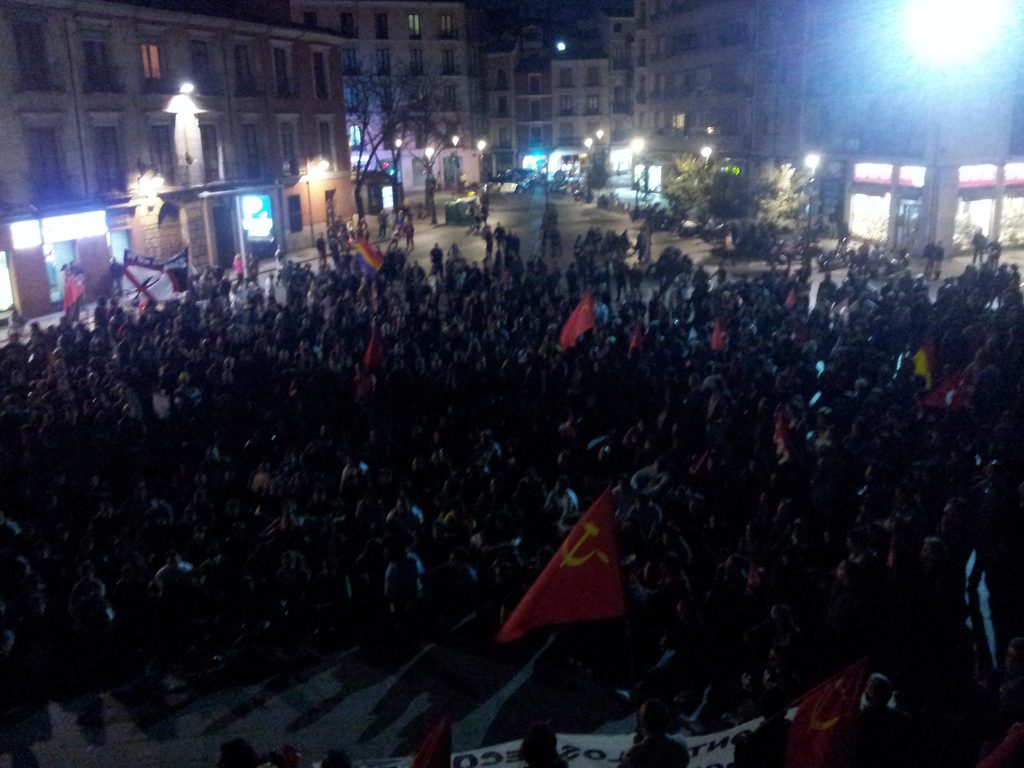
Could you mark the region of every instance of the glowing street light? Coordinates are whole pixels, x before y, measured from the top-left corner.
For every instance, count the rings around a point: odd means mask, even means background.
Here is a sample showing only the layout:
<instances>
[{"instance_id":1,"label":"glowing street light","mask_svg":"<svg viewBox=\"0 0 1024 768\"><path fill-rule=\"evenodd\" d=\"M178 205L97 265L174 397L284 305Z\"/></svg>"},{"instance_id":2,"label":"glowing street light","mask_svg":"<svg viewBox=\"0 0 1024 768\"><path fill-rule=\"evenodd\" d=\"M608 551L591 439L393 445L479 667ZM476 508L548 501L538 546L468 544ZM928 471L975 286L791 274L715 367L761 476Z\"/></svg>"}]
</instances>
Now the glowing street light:
<instances>
[{"instance_id":1,"label":"glowing street light","mask_svg":"<svg viewBox=\"0 0 1024 768\"><path fill-rule=\"evenodd\" d=\"M598 141L602 140L605 134L604 130L599 128L596 132L596 136Z\"/></svg>"},{"instance_id":2,"label":"glowing street light","mask_svg":"<svg viewBox=\"0 0 1024 768\"><path fill-rule=\"evenodd\" d=\"M485 140L482 139L477 142L477 148L479 152L483 152L486 149L487 143Z\"/></svg>"},{"instance_id":3,"label":"glowing street light","mask_svg":"<svg viewBox=\"0 0 1024 768\"><path fill-rule=\"evenodd\" d=\"M453 135L451 139L453 147L457 148L458 144L459 144L460 138L458 135Z\"/></svg>"},{"instance_id":4,"label":"glowing street light","mask_svg":"<svg viewBox=\"0 0 1024 768\"><path fill-rule=\"evenodd\" d=\"M190 95L194 92L195 88L194 84L190 82L183 82L179 88L179 93L183 95Z\"/></svg>"},{"instance_id":5,"label":"glowing street light","mask_svg":"<svg viewBox=\"0 0 1024 768\"><path fill-rule=\"evenodd\" d=\"M968 4L958 0L907 0L904 9L904 20L907 40L916 57L924 63L937 67L951 67L971 62L990 50L996 43L1001 33L1012 25L1014 0L973 0Z\"/></svg>"},{"instance_id":6,"label":"glowing street light","mask_svg":"<svg viewBox=\"0 0 1024 768\"><path fill-rule=\"evenodd\" d=\"M590 150L593 145L593 139L590 137L588 137L584 140L584 144L588 151Z\"/></svg>"},{"instance_id":7,"label":"glowing street light","mask_svg":"<svg viewBox=\"0 0 1024 768\"><path fill-rule=\"evenodd\" d=\"M429 146L424 149L424 153L428 161L432 159L435 153L435 149Z\"/></svg>"},{"instance_id":8,"label":"glowing street light","mask_svg":"<svg viewBox=\"0 0 1024 768\"><path fill-rule=\"evenodd\" d=\"M398 138L394 140L394 145L396 149L400 149L402 147L403 143L402 138Z\"/></svg>"},{"instance_id":9,"label":"glowing street light","mask_svg":"<svg viewBox=\"0 0 1024 768\"><path fill-rule=\"evenodd\" d=\"M821 156L815 153L810 153L805 156L804 165L810 171L812 176L813 176L820 164Z\"/></svg>"},{"instance_id":10,"label":"glowing street light","mask_svg":"<svg viewBox=\"0 0 1024 768\"><path fill-rule=\"evenodd\" d=\"M712 147L708 146L703 146L700 150L700 156L704 159L706 164L709 161L713 151Z\"/></svg>"},{"instance_id":11,"label":"glowing street light","mask_svg":"<svg viewBox=\"0 0 1024 768\"><path fill-rule=\"evenodd\" d=\"M637 137L631 141L631 149L634 155L638 155L642 153L645 145L644 139Z\"/></svg>"},{"instance_id":12,"label":"glowing street light","mask_svg":"<svg viewBox=\"0 0 1024 768\"><path fill-rule=\"evenodd\" d=\"M566 49L566 44L562 39L556 42L555 48L559 52L564 52Z\"/></svg>"}]
</instances>

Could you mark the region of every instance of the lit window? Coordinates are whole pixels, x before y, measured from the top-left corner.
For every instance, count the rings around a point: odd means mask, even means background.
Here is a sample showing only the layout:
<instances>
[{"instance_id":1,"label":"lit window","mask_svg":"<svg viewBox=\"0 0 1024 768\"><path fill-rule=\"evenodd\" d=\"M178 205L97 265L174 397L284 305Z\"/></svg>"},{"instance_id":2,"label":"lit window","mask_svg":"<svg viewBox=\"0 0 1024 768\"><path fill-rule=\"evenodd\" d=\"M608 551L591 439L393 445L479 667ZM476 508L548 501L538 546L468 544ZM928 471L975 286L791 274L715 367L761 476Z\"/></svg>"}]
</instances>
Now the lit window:
<instances>
[{"instance_id":1,"label":"lit window","mask_svg":"<svg viewBox=\"0 0 1024 768\"><path fill-rule=\"evenodd\" d=\"M150 80L158 80L162 77L161 73L160 52L159 46L155 44L141 44L141 50L144 78Z\"/></svg>"},{"instance_id":2,"label":"lit window","mask_svg":"<svg viewBox=\"0 0 1024 768\"><path fill-rule=\"evenodd\" d=\"M421 39L420 20L420 14L408 14L408 27L410 39Z\"/></svg>"}]
</instances>

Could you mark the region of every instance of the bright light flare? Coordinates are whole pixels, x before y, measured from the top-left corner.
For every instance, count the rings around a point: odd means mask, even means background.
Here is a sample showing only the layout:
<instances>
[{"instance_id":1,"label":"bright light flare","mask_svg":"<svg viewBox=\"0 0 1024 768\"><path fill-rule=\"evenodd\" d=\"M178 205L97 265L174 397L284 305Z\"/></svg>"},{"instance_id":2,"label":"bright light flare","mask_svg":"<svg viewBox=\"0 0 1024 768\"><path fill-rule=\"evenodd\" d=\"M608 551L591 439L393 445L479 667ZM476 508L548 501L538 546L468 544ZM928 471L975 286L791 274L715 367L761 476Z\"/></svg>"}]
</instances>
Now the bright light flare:
<instances>
[{"instance_id":1,"label":"bright light flare","mask_svg":"<svg viewBox=\"0 0 1024 768\"><path fill-rule=\"evenodd\" d=\"M915 55L923 62L935 67L950 67L970 63L991 49L1012 24L1014 0L907 0L905 10L906 37Z\"/></svg>"}]
</instances>

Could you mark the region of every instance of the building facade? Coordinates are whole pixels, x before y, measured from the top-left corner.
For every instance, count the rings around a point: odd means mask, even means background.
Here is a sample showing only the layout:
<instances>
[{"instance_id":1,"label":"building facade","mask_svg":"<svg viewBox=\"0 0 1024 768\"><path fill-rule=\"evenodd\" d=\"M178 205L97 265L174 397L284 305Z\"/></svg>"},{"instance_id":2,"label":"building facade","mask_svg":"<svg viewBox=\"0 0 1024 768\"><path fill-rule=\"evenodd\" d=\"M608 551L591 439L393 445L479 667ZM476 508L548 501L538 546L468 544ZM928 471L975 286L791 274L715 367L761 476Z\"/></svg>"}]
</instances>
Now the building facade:
<instances>
[{"instance_id":1,"label":"building facade","mask_svg":"<svg viewBox=\"0 0 1024 768\"><path fill-rule=\"evenodd\" d=\"M424 190L428 167L441 189L453 189L480 181L481 154L476 145L484 135L483 108L480 84L481 68L476 17L461 1L380 0L370 3L357 0L291 0L292 21L314 28L329 29L342 37L341 65L352 86L385 77L392 82L396 114L415 109L404 101L410 91L422 87L437 116L429 119L431 130L410 128L417 115L378 116L371 122L349 110L350 161L353 167L361 166L384 180L396 170L404 190ZM367 209L372 211L389 206L379 182L368 189ZM349 105L359 104L360 98L351 95Z\"/></svg>"},{"instance_id":2,"label":"building facade","mask_svg":"<svg viewBox=\"0 0 1024 768\"><path fill-rule=\"evenodd\" d=\"M264 255L310 247L332 219L352 211L339 39L335 35L291 25L163 11L115 2L28 0L5 4L0 14L0 47L12 53L0 62L0 167L0 300L31 317L59 309L63 296L62 268L74 263L84 272L88 300L106 292L110 259L122 260L126 251L148 257L167 258L187 248L192 266L229 266L236 253Z\"/></svg>"},{"instance_id":3,"label":"building facade","mask_svg":"<svg viewBox=\"0 0 1024 768\"><path fill-rule=\"evenodd\" d=\"M715 160L729 160L733 168L775 161L803 166L808 154L821 157L812 191L814 213L837 232L918 251L929 241L942 242L948 250L963 248L977 230L1012 245L1024 240L1024 56L1012 48L1013 30L1002 30L1002 43L982 57L953 66L923 65L908 48L906 23L898 7L884 0L867 0L858 4L786 0L635 0L635 123L648 148L645 161L657 165L680 153L696 153L706 147Z\"/></svg>"}]
</instances>

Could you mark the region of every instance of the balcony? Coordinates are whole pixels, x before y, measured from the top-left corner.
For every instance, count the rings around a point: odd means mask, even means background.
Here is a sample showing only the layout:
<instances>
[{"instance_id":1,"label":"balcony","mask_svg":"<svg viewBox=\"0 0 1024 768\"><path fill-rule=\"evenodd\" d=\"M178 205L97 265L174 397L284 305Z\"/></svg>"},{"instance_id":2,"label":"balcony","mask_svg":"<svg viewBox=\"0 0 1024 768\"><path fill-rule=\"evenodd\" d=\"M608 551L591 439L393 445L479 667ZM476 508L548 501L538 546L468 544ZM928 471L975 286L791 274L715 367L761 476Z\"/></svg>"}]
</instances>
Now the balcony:
<instances>
[{"instance_id":1,"label":"balcony","mask_svg":"<svg viewBox=\"0 0 1024 768\"><path fill-rule=\"evenodd\" d=\"M555 142L557 146L564 146L569 147L581 144L580 138L572 135L562 135L557 137Z\"/></svg>"},{"instance_id":2,"label":"balcony","mask_svg":"<svg viewBox=\"0 0 1024 768\"><path fill-rule=\"evenodd\" d=\"M573 108L567 108L565 109L560 109L558 114L562 117L569 117L575 114Z\"/></svg>"},{"instance_id":3,"label":"balcony","mask_svg":"<svg viewBox=\"0 0 1024 768\"><path fill-rule=\"evenodd\" d=\"M85 73L82 84L82 92L87 94L98 93L122 93L123 89L113 70L109 69L98 69L94 71Z\"/></svg>"},{"instance_id":4,"label":"balcony","mask_svg":"<svg viewBox=\"0 0 1024 768\"><path fill-rule=\"evenodd\" d=\"M582 113L586 116L597 116L602 114L601 108L588 108Z\"/></svg>"},{"instance_id":5,"label":"balcony","mask_svg":"<svg viewBox=\"0 0 1024 768\"><path fill-rule=\"evenodd\" d=\"M442 66L441 71L441 76L457 76L462 75L461 68L453 65L451 66Z\"/></svg>"},{"instance_id":6,"label":"balcony","mask_svg":"<svg viewBox=\"0 0 1024 768\"><path fill-rule=\"evenodd\" d=\"M256 87L255 79L249 79L237 82L235 88L235 97L258 97L263 95L262 91Z\"/></svg>"},{"instance_id":7,"label":"balcony","mask_svg":"<svg viewBox=\"0 0 1024 768\"><path fill-rule=\"evenodd\" d=\"M632 114L632 104L625 102L614 102L611 106L611 110L613 114Z\"/></svg>"},{"instance_id":8,"label":"balcony","mask_svg":"<svg viewBox=\"0 0 1024 768\"><path fill-rule=\"evenodd\" d=\"M440 31L437 36L437 40L455 40L459 39L459 34L458 30L453 28L453 29L445 31Z\"/></svg>"},{"instance_id":9,"label":"balcony","mask_svg":"<svg viewBox=\"0 0 1024 768\"><path fill-rule=\"evenodd\" d=\"M169 77L163 78L148 78L143 80L142 85L142 92L146 94L159 94L172 95L178 93L178 85L173 79Z\"/></svg>"},{"instance_id":10,"label":"balcony","mask_svg":"<svg viewBox=\"0 0 1024 768\"><path fill-rule=\"evenodd\" d=\"M632 66L630 60L624 57L620 57L611 59L610 65L613 70L623 70L628 69Z\"/></svg>"}]
</instances>

